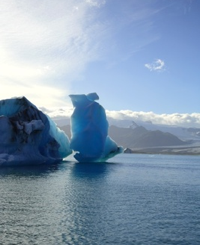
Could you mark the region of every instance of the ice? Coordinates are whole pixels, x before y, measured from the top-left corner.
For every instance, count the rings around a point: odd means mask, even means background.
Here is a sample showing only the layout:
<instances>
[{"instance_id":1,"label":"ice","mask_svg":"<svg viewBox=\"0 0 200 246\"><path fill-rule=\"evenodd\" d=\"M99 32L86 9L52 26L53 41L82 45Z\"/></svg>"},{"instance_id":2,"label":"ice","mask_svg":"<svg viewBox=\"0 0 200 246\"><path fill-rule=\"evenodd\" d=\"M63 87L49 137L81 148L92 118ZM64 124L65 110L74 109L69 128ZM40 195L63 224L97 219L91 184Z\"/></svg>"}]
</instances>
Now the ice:
<instances>
[{"instance_id":1,"label":"ice","mask_svg":"<svg viewBox=\"0 0 200 246\"><path fill-rule=\"evenodd\" d=\"M80 162L104 161L123 151L122 147L118 147L116 143L108 135L108 122L106 118L105 110L100 104L94 101L100 99L96 93L91 93L87 95L82 94L76 95L69 95L72 101L74 107L74 111L71 117L71 130L72 136L70 144L71 149L75 152L74 158Z\"/></svg>"},{"instance_id":2,"label":"ice","mask_svg":"<svg viewBox=\"0 0 200 246\"><path fill-rule=\"evenodd\" d=\"M61 161L65 157L71 154L71 150L69 146L69 139L65 133L57 128L56 124L46 115L28 100L24 97L20 98L15 98L3 100L0 101L0 166L8 165L29 164L53 163Z\"/></svg>"},{"instance_id":3,"label":"ice","mask_svg":"<svg viewBox=\"0 0 200 246\"><path fill-rule=\"evenodd\" d=\"M93 161L104 161L123 151L122 147L118 147L116 143L108 136L108 122L106 118L106 114L104 109L100 104L95 101L99 99L97 93L91 93L87 95L70 95L74 107L74 111L71 117L71 127L72 137L70 142L68 136L58 128L56 124L25 97L8 99L0 101L0 166L31 164L54 163L58 162L72 153L72 149L75 153L73 157L80 162Z\"/></svg>"}]
</instances>

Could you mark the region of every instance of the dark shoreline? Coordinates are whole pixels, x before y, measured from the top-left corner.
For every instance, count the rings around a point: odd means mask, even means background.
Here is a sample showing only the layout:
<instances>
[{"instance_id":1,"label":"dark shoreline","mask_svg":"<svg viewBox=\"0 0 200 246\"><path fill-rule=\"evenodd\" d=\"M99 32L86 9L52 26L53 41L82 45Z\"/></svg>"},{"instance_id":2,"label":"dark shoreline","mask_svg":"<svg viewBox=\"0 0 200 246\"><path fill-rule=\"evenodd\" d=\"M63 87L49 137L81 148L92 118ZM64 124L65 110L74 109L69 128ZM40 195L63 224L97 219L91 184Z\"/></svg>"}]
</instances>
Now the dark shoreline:
<instances>
[{"instance_id":1,"label":"dark shoreline","mask_svg":"<svg viewBox=\"0 0 200 246\"><path fill-rule=\"evenodd\" d=\"M176 155L200 155L200 146L195 146L189 147L190 146L186 147L156 147L146 148L128 149L130 148L125 149L124 153L137 154L159 154Z\"/></svg>"}]
</instances>

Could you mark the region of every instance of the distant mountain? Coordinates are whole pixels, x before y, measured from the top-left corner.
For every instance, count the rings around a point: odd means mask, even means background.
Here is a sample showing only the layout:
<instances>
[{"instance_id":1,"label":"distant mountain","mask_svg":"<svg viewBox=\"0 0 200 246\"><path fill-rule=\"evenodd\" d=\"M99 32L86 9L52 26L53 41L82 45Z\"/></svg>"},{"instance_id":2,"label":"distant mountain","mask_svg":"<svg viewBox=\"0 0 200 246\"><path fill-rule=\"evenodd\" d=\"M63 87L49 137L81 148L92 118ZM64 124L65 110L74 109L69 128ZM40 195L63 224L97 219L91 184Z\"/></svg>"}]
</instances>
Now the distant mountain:
<instances>
[{"instance_id":1,"label":"distant mountain","mask_svg":"<svg viewBox=\"0 0 200 246\"><path fill-rule=\"evenodd\" d=\"M176 146L185 145L186 143L187 142L181 140L177 137L174 135L170 133L164 132L158 130L152 131L148 130L142 126L137 126L133 129L134 128L123 128L111 125L109 129L109 136L114 140L118 143L117 144L122 146L125 148L142 148L159 146Z\"/></svg>"},{"instance_id":2,"label":"distant mountain","mask_svg":"<svg viewBox=\"0 0 200 246\"><path fill-rule=\"evenodd\" d=\"M140 126L135 126L135 128L125 128L114 126L113 125L109 127L109 131L108 133L111 138L119 145L124 147L125 148L141 148L161 146L180 146L186 144L186 142L181 140L173 134L164 132L158 130L152 131L148 130L144 127ZM60 126L60 129L64 131L68 136L69 138L71 137L70 126L71 125L66 125L64 126Z\"/></svg>"},{"instance_id":3,"label":"distant mountain","mask_svg":"<svg viewBox=\"0 0 200 246\"><path fill-rule=\"evenodd\" d=\"M190 128L173 125L155 124L150 121L135 120L123 120L125 119L119 120L115 119L108 117L107 117L110 126L113 125L122 128L127 128L127 129L131 128L133 129L140 126L144 127L147 130L151 131L155 131L157 130L166 133L170 133L176 136L183 141L185 141L192 140L193 142L197 142L200 146L200 128L196 128L194 127ZM53 119L59 127L65 127L65 126L70 124L70 118L64 117L54 117Z\"/></svg>"},{"instance_id":4,"label":"distant mountain","mask_svg":"<svg viewBox=\"0 0 200 246\"><path fill-rule=\"evenodd\" d=\"M114 125L120 127L127 128L131 128L133 129L139 126L141 126L148 130L153 131L159 130L159 131L163 132L170 133L176 136L180 139L184 141L192 140L195 142L200 142L200 128L190 128L182 127L174 125L154 124L150 121L143 121L139 120L131 121L128 122L127 120L115 120L117 121L111 120L112 124L110 125Z\"/></svg>"},{"instance_id":5,"label":"distant mountain","mask_svg":"<svg viewBox=\"0 0 200 246\"><path fill-rule=\"evenodd\" d=\"M70 139L71 137L70 125L65 125L63 126L59 126L59 128L65 132Z\"/></svg>"}]
</instances>

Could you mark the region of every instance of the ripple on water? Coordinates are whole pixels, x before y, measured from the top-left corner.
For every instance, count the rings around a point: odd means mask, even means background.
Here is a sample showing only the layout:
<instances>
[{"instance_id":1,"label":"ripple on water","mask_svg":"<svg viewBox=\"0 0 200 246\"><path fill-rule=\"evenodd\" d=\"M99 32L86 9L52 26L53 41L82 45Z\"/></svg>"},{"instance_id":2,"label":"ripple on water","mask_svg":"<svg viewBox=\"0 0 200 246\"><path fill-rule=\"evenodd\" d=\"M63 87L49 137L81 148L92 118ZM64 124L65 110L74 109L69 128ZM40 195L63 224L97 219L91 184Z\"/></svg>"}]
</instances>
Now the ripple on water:
<instances>
[{"instance_id":1,"label":"ripple on water","mask_svg":"<svg viewBox=\"0 0 200 246\"><path fill-rule=\"evenodd\" d=\"M199 178L200 172L200 158L187 157L187 162L183 157L173 156L153 156L149 158L145 155L121 155L112 159L114 163L86 164L81 164L73 162L64 162L59 165L42 167L6 169L0 169L0 244L6 244L200 244L200 182Z\"/></svg>"}]
</instances>

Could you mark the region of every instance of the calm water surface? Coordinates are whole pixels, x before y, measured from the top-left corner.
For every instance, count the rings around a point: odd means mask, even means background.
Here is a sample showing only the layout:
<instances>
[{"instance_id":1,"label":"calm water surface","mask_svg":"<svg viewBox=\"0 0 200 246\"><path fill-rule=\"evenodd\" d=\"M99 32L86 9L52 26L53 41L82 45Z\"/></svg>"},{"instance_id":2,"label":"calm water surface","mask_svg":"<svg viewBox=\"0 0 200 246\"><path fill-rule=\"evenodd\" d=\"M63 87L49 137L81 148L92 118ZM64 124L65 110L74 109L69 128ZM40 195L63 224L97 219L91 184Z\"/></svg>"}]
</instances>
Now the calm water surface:
<instances>
[{"instance_id":1,"label":"calm water surface","mask_svg":"<svg viewBox=\"0 0 200 246\"><path fill-rule=\"evenodd\" d=\"M90 164L86 163L82 164L71 161L67 161L60 164L52 166L5 168L0 168L0 244L200 244L200 156L139 155L121 154L111 159L106 163Z\"/></svg>"}]
</instances>

